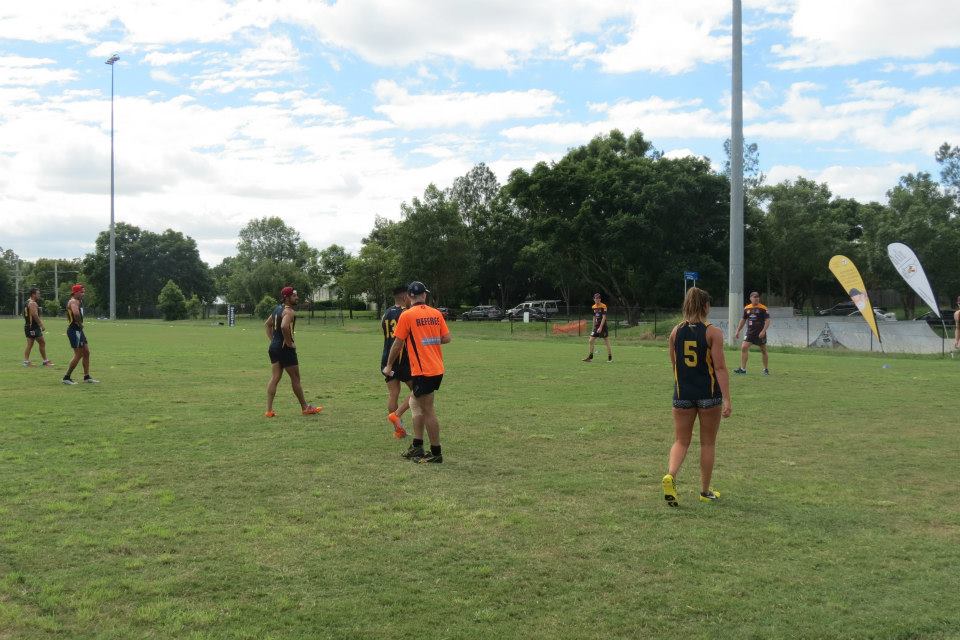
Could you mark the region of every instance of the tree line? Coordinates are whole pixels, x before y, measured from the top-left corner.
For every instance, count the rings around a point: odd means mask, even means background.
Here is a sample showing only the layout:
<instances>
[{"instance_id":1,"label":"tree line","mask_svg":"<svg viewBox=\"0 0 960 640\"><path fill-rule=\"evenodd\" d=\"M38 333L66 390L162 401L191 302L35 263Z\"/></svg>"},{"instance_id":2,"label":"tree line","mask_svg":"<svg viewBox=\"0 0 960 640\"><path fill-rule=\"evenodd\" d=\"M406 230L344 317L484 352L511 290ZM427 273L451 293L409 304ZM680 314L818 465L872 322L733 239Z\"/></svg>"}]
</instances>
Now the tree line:
<instances>
[{"instance_id":1,"label":"tree line","mask_svg":"<svg viewBox=\"0 0 960 640\"><path fill-rule=\"evenodd\" d=\"M505 185L482 163L444 189L430 183L421 195L402 205L398 222L379 215L355 254L337 244L321 249L312 247L278 215L251 220L239 233L236 253L210 269L200 258L194 239L169 229L159 234L124 223L116 225L118 313L133 317L162 307L176 317L189 315L218 297L251 310L269 303L283 285L294 285L305 301L323 287L330 287L338 304L350 307L361 295L383 307L394 284L418 279L429 283L435 303L451 306L493 303L506 307L528 298L557 298L573 305L598 291L629 315L646 306L677 307L682 293L682 273L692 269L717 300L726 298L729 227L729 157L724 171L715 171L706 157L667 158L637 131L628 136L614 130L568 152L562 159L511 172ZM801 177L769 186L759 168L757 145L745 147L745 287L781 297L800 309L815 299L843 295L825 266L832 255L843 253L858 263L868 288L898 290L905 308L912 312L918 301L885 256L888 242L904 242L916 250L935 289L945 301L960 291L960 275L952 264L960 248L960 148L945 143L934 155L941 168L940 182L927 173L906 174L887 192L885 204L834 197L827 185ZM57 262L88 285L88 305L103 308L108 284L108 231L99 233L92 253L79 260ZM21 265L25 285L53 291L51 260ZM0 307L9 306L12 250L0 262Z\"/></svg>"}]
</instances>

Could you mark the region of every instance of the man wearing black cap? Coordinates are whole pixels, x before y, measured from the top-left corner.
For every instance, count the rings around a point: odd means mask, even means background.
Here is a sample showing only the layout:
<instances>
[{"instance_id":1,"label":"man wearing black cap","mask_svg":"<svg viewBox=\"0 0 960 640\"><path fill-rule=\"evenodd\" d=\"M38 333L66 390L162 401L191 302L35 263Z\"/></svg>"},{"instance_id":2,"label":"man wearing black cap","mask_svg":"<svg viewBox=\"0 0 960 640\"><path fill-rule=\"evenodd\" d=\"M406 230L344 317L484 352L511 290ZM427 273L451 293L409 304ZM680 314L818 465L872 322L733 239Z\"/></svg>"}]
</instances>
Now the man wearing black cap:
<instances>
[{"instance_id":1,"label":"man wearing black cap","mask_svg":"<svg viewBox=\"0 0 960 640\"><path fill-rule=\"evenodd\" d=\"M412 461L422 463L443 463L440 441L440 428L434 406L434 393L440 386L444 372L444 368L441 345L450 343L451 339L445 320L438 310L426 305L428 290L422 282L414 281L407 288L413 306L401 314L394 330L394 341L382 372L386 377L394 374L394 366L402 351L409 360L413 395L409 403L414 417L414 438L410 448L401 456ZM430 441L430 452L425 452L423 446L425 428Z\"/></svg>"},{"instance_id":2,"label":"man wearing black cap","mask_svg":"<svg viewBox=\"0 0 960 640\"><path fill-rule=\"evenodd\" d=\"M24 307L23 313L25 322L24 331L27 341L24 355L23 366L27 367L31 366L29 357L35 342L36 342L43 360L43 366L53 366L52 362L47 359L45 340L43 334L46 329L40 315L38 302L40 295L38 288L34 287L29 290L29 298Z\"/></svg>"},{"instance_id":3,"label":"man wearing black cap","mask_svg":"<svg viewBox=\"0 0 960 640\"><path fill-rule=\"evenodd\" d=\"M300 379L298 361L294 339L294 331L296 316L293 306L298 303L298 295L294 287L288 286L281 289L281 304L277 305L264 324L267 337L271 342L268 351L272 369L272 376L267 388L267 410L264 415L269 418L277 416L273 410L273 403L279 382L285 370L290 378L293 391L300 403L303 415L313 415L319 413L323 408L308 404L305 399Z\"/></svg>"},{"instance_id":4,"label":"man wearing black cap","mask_svg":"<svg viewBox=\"0 0 960 640\"><path fill-rule=\"evenodd\" d=\"M89 375L90 363L90 352L88 342L84 330L84 315L81 303L85 293L85 288L83 284L77 283L71 289L71 297L67 303L66 312L68 323L67 336L75 355L69 364L66 373L61 382L66 385L78 384L72 380L71 375L78 363L82 362L84 374L83 383L96 383L100 382Z\"/></svg>"}]
</instances>

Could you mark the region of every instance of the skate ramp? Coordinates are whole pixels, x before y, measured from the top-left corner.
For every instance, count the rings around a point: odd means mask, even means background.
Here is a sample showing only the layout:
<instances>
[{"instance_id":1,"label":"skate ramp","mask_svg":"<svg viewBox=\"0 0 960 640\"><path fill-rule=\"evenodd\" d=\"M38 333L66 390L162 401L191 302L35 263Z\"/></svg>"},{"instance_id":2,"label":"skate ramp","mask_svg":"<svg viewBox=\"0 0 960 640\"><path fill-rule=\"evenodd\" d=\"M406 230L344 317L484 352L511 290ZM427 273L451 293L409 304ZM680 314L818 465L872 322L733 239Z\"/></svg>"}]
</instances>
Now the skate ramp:
<instances>
[{"instance_id":1,"label":"skate ramp","mask_svg":"<svg viewBox=\"0 0 960 640\"><path fill-rule=\"evenodd\" d=\"M825 348L844 348L849 350L894 353L937 354L945 352L948 348L946 341L933 332L926 322L911 321L893 322L878 322L882 343L882 347L865 322L858 318L847 321L834 319L827 322L811 346Z\"/></svg>"}]
</instances>

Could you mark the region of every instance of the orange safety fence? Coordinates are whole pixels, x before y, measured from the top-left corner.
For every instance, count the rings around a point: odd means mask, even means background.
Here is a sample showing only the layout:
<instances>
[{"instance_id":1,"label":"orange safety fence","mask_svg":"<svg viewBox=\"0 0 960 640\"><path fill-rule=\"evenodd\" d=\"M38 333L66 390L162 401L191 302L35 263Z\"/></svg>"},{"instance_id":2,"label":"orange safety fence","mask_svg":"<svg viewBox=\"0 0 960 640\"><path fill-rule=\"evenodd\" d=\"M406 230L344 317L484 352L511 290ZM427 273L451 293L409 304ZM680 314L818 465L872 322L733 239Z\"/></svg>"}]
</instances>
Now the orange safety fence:
<instances>
[{"instance_id":1,"label":"orange safety fence","mask_svg":"<svg viewBox=\"0 0 960 640\"><path fill-rule=\"evenodd\" d=\"M580 320L578 321L574 321L563 324L554 324L552 330L553 334L556 335L566 334L566 335L582 333L586 326L586 320Z\"/></svg>"}]
</instances>

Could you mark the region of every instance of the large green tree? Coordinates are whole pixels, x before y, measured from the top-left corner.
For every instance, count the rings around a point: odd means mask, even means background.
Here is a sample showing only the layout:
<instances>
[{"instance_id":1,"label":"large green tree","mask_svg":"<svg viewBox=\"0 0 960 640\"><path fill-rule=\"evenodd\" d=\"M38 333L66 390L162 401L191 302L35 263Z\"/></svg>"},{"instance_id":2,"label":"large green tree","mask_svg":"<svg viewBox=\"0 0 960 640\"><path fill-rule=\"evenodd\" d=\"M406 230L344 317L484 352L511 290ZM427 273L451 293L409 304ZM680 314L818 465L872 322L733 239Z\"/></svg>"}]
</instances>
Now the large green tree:
<instances>
[{"instance_id":1,"label":"large green tree","mask_svg":"<svg viewBox=\"0 0 960 640\"><path fill-rule=\"evenodd\" d=\"M587 145L576 148L554 164L540 163L530 172L515 170L506 186L509 194L532 222L532 237L543 243L542 258L567 263L556 271L561 274L575 268L583 284L604 292L607 299L626 308L630 317L643 305L676 304L682 295L682 271L689 269L699 270L703 284L720 296L725 288L727 242L728 180L712 171L707 160L696 158L667 159L656 153L638 130L628 138L615 129L609 135L596 137Z\"/></svg>"},{"instance_id":2,"label":"large green tree","mask_svg":"<svg viewBox=\"0 0 960 640\"><path fill-rule=\"evenodd\" d=\"M399 262L399 273L405 281L422 280L431 289L433 298L439 304L463 299L475 280L477 256L469 229L462 219L457 204L443 191L432 184L426 188L422 198L414 198L409 204L404 203L401 208L404 219L397 226L394 240Z\"/></svg>"},{"instance_id":3,"label":"large green tree","mask_svg":"<svg viewBox=\"0 0 960 640\"><path fill-rule=\"evenodd\" d=\"M169 229L159 234L122 222L116 225L116 298L118 315L139 315L144 308L154 308L160 291L169 278L178 282L186 296L196 295L205 300L212 300L214 296L213 282L208 267L200 258L196 243L192 238ZM99 302L101 306L109 302L104 292L109 292L109 231L104 231L97 235L94 252L87 255L82 264L82 270L92 286L101 293Z\"/></svg>"},{"instance_id":4,"label":"large green tree","mask_svg":"<svg viewBox=\"0 0 960 640\"><path fill-rule=\"evenodd\" d=\"M225 260L214 269L221 292L224 287L230 303L247 304L251 308L266 295L277 297L282 286L291 285L296 287L302 299L309 299L313 292L325 282L319 263L319 252L302 240L299 233L278 217L267 217L252 220L239 231L238 254Z\"/></svg>"}]
</instances>

